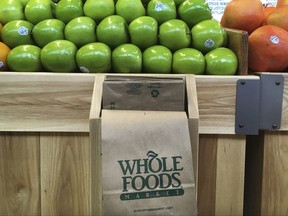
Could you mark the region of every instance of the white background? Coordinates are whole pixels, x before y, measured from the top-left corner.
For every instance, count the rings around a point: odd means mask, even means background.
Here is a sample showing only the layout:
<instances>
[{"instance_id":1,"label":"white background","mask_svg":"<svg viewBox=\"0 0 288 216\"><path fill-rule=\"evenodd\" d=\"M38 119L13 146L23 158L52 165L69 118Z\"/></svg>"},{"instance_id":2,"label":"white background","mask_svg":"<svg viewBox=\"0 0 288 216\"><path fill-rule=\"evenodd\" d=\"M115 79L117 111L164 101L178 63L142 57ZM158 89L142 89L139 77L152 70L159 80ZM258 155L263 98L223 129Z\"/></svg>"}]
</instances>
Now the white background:
<instances>
[{"instance_id":1,"label":"white background","mask_svg":"<svg viewBox=\"0 0 288 216\"><path fill-rule=\"evenodd\" d=\"M220 21L223 14L224 9L228 2L230 2L230 0L206 0L206 1L211 9L212 11L213 18L219 21ZM266 5L273 5L275 6L277 2L277 0L262 0L263 4Z\"/></svg>"}]
</instances>

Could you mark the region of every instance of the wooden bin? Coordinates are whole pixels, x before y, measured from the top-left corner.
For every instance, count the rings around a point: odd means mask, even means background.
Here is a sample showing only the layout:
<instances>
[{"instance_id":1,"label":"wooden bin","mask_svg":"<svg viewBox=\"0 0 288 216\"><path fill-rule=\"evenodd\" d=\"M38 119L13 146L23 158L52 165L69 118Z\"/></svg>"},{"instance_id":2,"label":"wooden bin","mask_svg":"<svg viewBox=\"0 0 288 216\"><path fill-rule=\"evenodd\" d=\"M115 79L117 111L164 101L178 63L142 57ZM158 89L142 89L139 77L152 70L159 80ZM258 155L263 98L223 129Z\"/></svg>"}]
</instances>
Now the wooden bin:
<instances>
[{"instance_id":1,"label":"wooden bin","mask_svg":"<svg viewBox=\"0 0 288 216\"><path fill-rule=\"evenodd\" d=\"M13 73L0 73L0 80L0 207L0 215L91 215L91 175L89 127L89 117L94 81L94 77L86 74L57 74Z\"/></svg>"},{"instance_id":2,"label":"wooden bin","mask_svg":"<svg viewBox=\"0 0 288 216\"><path fill-rule=\"evenodd\" d=\"M101 107L101 84L105 75L69 74L63 74L43 73L39 74L31 73L10 73L1 73L0 86L0 174L0 215L100 215L102 202L101 189L101 164L98 157L100 150L99 140L100 136L99 118ZM183 76L187 82L188 101L189 127L192 133L198 134L198 112L195 76ZM192 146L194 152L198 153L198 135ZM197 154L194 157L195 170L197 170Z\"/></svg>"},{"instance_id":3,"label":"wooden bin","mask_svg":"<svg viewBox=\"0 0 288 216\"><path fill-rule=\"evenodd\" d=\"M90 139L98 139L96 130L89 134L89 114L92 119L100 113L95 105L97 94L101 93L98 86L94 86L95 75L79 74L68 74L2 73L0 81L0 161L0 204L0 215L93 215L97 209L97 199L101 200L95 192L97 188L97 170L99 170L99 164L94 156L97 151L96 145L90 145ZM198 100L198 107L193 106L189 108L195 113L199 112L199 131L200 135L199 150L194 146L193 153L199 153L194 158L198 164L195 168L198 172L198 201L199 215L220 215L243 214L245 145L246 136L235 135L235 111L236 83L240 78L259 79L255 76L230 76L225 77L203 76L196 76L197 97L192 97L192 100ZM97 121L91 121L90 126L97 128ZM104 77L96 76L97 83ZM186 89L191 94L195 93L193 89ZM92 101L93 88L95 88L94 95ZM90 110L91 106L96 108Z\"/></svg>"},{"instance_id":4,"label":"wooden bin","mask_svg":"<svg viewBox=\"0 0 288 216\"><path fill-rule=\"evenodd\" d=\"M101 198L98 192L99 184L93 180L98 178L97 173L100 169L100 165L95 156L99 150L91 141L99 139L97 129L91 134L89 128L99 128L99 122L88 120L98 118L100 110L95 106L100 93L99 88L95 83L100 82L103 76L88 74L30 73L1 72L0 78L0 215L95 215L101 204ZM255 76L196 76L197 95L190 100L198 100L198 107L189 107L194 114L192 118L199 116L199 146L193 146L195 164L199 215L241 215L243 211L244 181L244 172L246 136L235 135L235 111L236 83L240 78L259 79ZM229 45L237 54L239 61L238 75L247 75L247 32L228 29ZM193 89L187 89L189 95L195 93Z\"/></svg>"},{"instance_id":5,"label":"wooden bin","mask_svg":"<svg viewBox=\"0 0 288 216\"><path fill-rule=\"evenodd\" d=\"M288 146L288 74L286 73L279 74L284 76L284 87L282 109L281 129L277 130L264 130L260 132L259 136L248 136L248 143L249 149L247 157L246 190L245 203L245 215L288 215ZM273 99L271 97L271 103L273 103ZM278 73L270 73L274 75Z\"/></svg>"}]
</instances>

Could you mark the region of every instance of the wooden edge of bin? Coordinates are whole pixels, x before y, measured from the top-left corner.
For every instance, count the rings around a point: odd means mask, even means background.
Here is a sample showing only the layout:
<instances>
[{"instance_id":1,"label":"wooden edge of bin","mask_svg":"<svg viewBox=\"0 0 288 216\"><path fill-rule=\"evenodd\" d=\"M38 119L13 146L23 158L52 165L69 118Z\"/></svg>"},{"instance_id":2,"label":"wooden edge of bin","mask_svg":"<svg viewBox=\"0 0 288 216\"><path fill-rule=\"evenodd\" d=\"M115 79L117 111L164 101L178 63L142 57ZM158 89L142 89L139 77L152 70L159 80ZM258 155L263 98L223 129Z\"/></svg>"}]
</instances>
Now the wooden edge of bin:
<instances>
[{"instance_id":1,"label":"wooden edge of bin","mask_svg":"<svg viewBox=\"0 0 288 216\"><path fill-rule=\"evenodd\" d=\"M89 120L90 136L90 153L91 171L90 169L91 175L91 215L103 215L103 207L102 196L103 192L102 181L102 161L101 154L102 156L101 135L101 119L102 97L102 92L103 90L102 85L105 78L105 74L96 74L95 79L93 93L91 103L91 107Z\"/></svg>"},{"instance_id":2,"label":"wooden edge of bin","mask_svg":"<svg viewBox=\"0 0 288 216\"><path fill-rule=\"evenodd\" d=\"M248 32L236 29L228 28L224 28L228 36L228 46L236 55L238 59L238 65L237 74L240 75L247 75L248 73Z\"/></svg>"},{"instance_id":3,"label":"wooden edge of bin","mask_svg":"<svg viewBox=\"0 0 288 216\"><path fill-rule=\"evenodd\" d=\"M196 79L194 75L187 75L186 78L186 82L187 102L187 111L188 117L189 131L191 139L191 144L193 160L193 165L195 178L196 190L196 198L197 196L198 175L198 161L199 141L199 118L198 101L197 96Z\"/></svg>"},{"instance_id":4,"label":"wooden edge of bin","mask_svg":"<svg viewBox=\"0 0 288 216\"><path fill-rule=\"evenodd\" d=\"M284 131L288 131L288 73L281 73L284 77L285 81L284 79L284 90L283 95L282 112L281 129L279 130Z\"/></svg>"},{"instance_id":5,"label":"wooden edge of bin","mask_svg":"<svg viewBox=\"0 0 288 216\"><path fill-rule=\"evenodd\" d=\"M4 72L0 72L0 131L41 132L89 132L88 122L89 122L90 103L94 81L94 75L86 74L50 73Z\"/></svg>"},{"instance_id":6,"label":"wooden edge of bin","mask_svg":"<svg viewBox=\"0 0 288 216\"><path fill-rule=\"evenodd\" d=\"M217 76L197 75L196 80L199 115L199 134L235 134L236 94L237 96L237 81L240 79L261 79L257 76L250 75L244 76Z\"/></svg>"}]
</instances>

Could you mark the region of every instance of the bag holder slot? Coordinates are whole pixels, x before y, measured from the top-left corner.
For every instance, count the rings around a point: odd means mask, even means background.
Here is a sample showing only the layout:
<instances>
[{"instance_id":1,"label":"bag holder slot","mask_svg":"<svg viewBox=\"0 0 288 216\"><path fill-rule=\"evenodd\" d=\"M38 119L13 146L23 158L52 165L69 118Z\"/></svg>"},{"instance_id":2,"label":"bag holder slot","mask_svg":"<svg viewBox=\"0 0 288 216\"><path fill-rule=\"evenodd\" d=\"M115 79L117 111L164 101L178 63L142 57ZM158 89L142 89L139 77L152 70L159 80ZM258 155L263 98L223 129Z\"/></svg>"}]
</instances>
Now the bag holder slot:
<instances>
[{"instance_id":1,"label":"bag holder slot","mask_svg":"<svg viewBox=\"0 0 288 216\"><path fill-rule=\"evenodd\" d=\"M103 215L103 197L102 174L102 165L101 128L101 117L103 94L103 83L105 79L106 75L104 74L96 74L91 104L90 114L89 119L90 139L90 143L91 149L90 155L91 171L90 169L91 177L90 175L91 183L91 215ZM146 75L140 74L121 74L121 76L141 76L173 78L179 77L185 79L186 100L186 104L185 108L187 113L189 132L192 152L194 173L195 178L196 190L196 196L197 198L198 172L198 160L199 138L199 115L197 95L195 75L178 75L144 74Z\"/></svg>"}]
</instances>

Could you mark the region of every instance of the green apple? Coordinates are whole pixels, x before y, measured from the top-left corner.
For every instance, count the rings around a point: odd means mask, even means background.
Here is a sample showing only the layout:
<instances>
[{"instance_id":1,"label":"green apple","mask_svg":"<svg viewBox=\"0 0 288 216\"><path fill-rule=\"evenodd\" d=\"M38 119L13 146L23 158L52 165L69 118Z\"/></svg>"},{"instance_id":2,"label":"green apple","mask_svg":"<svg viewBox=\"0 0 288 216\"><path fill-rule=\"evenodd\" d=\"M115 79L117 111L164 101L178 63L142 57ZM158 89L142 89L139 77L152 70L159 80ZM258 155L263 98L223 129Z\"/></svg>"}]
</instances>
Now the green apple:
<instances>
[{"instance_id":1,"label":"green apple","mask_svg":"<svg viewBox=\"0 0 288 216\"><path fill-rule=\"evenodd\" d=\"M231 49L224 47L219 47L209 52L205 55L206 67L206 74L211 75L235 75L238 67L238 60L236 55Z\"/></svg>"},{"instance_id":2,"label":"green apple","mask_svg":"<svg viewBox=\"0 0 288 216\"><path fill-rule=\"evenodd\" d=\"M149 47L157 44L158 40L158 25L156 20L152 17L147 16L143 16L137 18L130 23L128 28L131 40L131 43L136 45L142 50L144 50Z\"/></svg>"},{"instance_id":3,"label":"green apple","mask_svg":"<svg viewBox=\"0 0 288 216\"><path fill-rule=\"evenodd\" d=\"M204 74L205 70L205 60L204 56L200 51L193 48L182 48L184 49L180 49L173 53L172 70L173 73L180 74L192 74L199 75Z\"/></svg>"},{"instance_id":4,"label":"green apple","mask_svg":"<svg viewBox=\"0 0 288 216\"><path fill-rule=\"evenodd\" d=\"M83 8L85 16L87 16L91 18L98 24L105 18L111 15L114 15L115 13L115 4L113 0L88 0L84 3L84 7Z\"/></svg>"},{"instance_id":5,"label":"green apple","mask_svg":"<svg viewBox=\"0 0 288 216\"><path fill-rule=\"evenodd\" d=\"M38 46L32 45L19 45L11 50L8 55L7 58L7 62L9 69L9 70L13 71L22 72L20 71L27 72L35 72L40 71L42 70L42 66L40 58L40 54L41 50Z\"/></svg>"},{"instance_id":6,"label":"green apple","mask_svg":"<svg viewBox=\"0 0 288 216\"><path fill-rule=\"evenodd\" d=\"M112 15L107 17L101 21L96 29L96 36L98 41L106 44L112 49L113 49L122 44L128 43L129 42L129 38L128 25L125 20L125 19L118 15Z\"/></svg>"},{"instance_id":7,"label":"green apple","mask_svg":"<svg viewBox=\"0 0 288 216\"><path fill-rule=\"evenodd\" d=\"M191 32L187 25L184 21L177 19L174 19L167 21L160 25L159 30L159 40L160 44L165 46L167 47L173 52L179 49L189 47L191 43Z\"/></svg>"},{"instance_id":8,"label":"green apple","mask_svg":"<svg viewBox=\"0 0 288 216\"><path fill-rule=\"evenodd\" d=\"M142 53L141 51L136 45L132 44L122 44L114 49L112 52L112 67L114 72L123 73L140 73L142 70Z\"/></svg>"},{"instance_id":9,"label":"green apple","mask_svg":"<svg viewBox=\"0 0 288 216\"><path fill-rule=\"evenodd\" d=\"M13 48L19 45L30 44L34 44L34 41L31 33L34 26L33 24L25 20L16 20L8 22L6 25L3 26L1 33L1 35L3 42L11 48Z\"/></svg>"},{"instance_id":10,"label":"green apple","mask_svg":"<svg viewBox=\"0 0 288 216\"><path fill-rule=\"evenodd\" d=\"M191 30L192 38L192 46L197 49L201 51L204 54L214 49L222 46L224 42L224 38L223 31L221 24L216 20L204 20L195 25Z\"/></svg>"},{"instance_id":11,"label":"green apple","mask_svg":"<svg viewBox=\"0 0 288 216\"><path fill-rule=\"evenodd\" d=\"M76 55L76 60L78 67L81 72L88 73L107 73L111 72L111 50L106 44L98 42L93 42L95 43L90 43L81 47L77 52Z\"/></svg>"},{"instance_id":12,"label":"green apple","mask_svg":"<svg viewBox=\"0 0 288 216\"><path fill-rule=\"evenodd\" d=\"M56 19L46 19L48 20L44 20L36 24L32 30L33 39L38 46L42 48L43 47L50 42L56 40L64 39L65 38L64 34L65 24L63 21Z\"/></svg>"},{"instance_id":13,"label":"green apple","mask_svg":"<svg viewBox=\"0 0 288 216\"><path fill-rule=\"evenodd\" d=\"M121 16L125 19L128 24L138 17L146 15L146 11L141 1L142 0L132 0L134 1L128 0L118 0L115 6L116 8L116 14Z\"/></svg>"},{"instance_id":14,"label":"green apple","mask_svg":"<svg viewBox=\"0 0 288 216\"><path fill-rule=\"evenodd\" d=\"M54 17L52 10L52 1L50 0L30 0L27 4L24 11L25 13L26 20L30 22L34 25L43 20L55 18Z\"/></svg>"},{"instance_id":15,"label":"green apple","mask_svg":"<svg viewBox=\"0 0 288 216\"><path fill-rule=\"evenodd\" d=\"M72 72L77 70L77 66L75 56L76 56L77 48L73 43L67 40L56 40L49 43L42 48L40 56L43 67L47 70L53 72Z\"/></svg>"},{"instance_id":16,"label":"green apple","mask_svg":"<svg viewBox=\"0 0 288 216\"><path fill-rule=\"evenodd\" d=\"M155 73L164 74L171 73L172 65L172 52L166 47L162 45L155 45L146 49L143 53L143 68L144 72L149 73Z\"/></svg>"},{"instance_id":17,"label":"green apple","mask_svg":"<svg viewBox=\"0 0 288 216\"><path fill-rule=\"evenodd\" d=\"M147 15L152 17L156 19L159 25L166 21L173 19L176 19L177 15L176 5L175 4L174 0L151 0L148 4L146 9L147 11Z\"/></svg>"},{"instance_id":18,"label":"green apple","mask_svg":"<svg viewBox=\"0 0 288 216\"><path fill-rule=\"evenodd\" d=\"M178 8L178 14L181 20L185 21L189 27L190 29L195 25L200 22L204 20L211 20L212 18L212 13L210 8L208 4L205 0L185 0Z\"/></svg>"},{"instance_id":19,"label":"green apple","mask_svg":"<svg viewBox=\"0 0 288 216\"><path fill-rule=\"evenodd\" d=\"M72 19L70 22L67 23L64 32L66 40L68 40L72 42L79 48L82 46L96 41L96 24L94 20L92 18L84 16L83 16Z\"/></svg>"},{"instance_id":20,"label":"green apple","mask_svg":"<svg viewBox=\"0 0 288 216\"><path fill-rule=\"evenodd\" d=\"M2 23L4 25L11 21L16 20L24 20L25 18L23 5L18 1L20 0L1 0L0 3L0 23Z\"/></svg>"},{"instance_id":21,"label":"green apple","mask_svg":"<svg viewBox=\"0 0 288 216\"><path fill-rule=\"evenodd\" d=\"M71 20L77 17L82 16L84 15L83 8L83 4L82 0L61 0L56 4L55 9L55 16L56 18L61 20L66 24Z\"/></svg>"}]
</instances>

